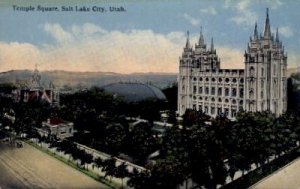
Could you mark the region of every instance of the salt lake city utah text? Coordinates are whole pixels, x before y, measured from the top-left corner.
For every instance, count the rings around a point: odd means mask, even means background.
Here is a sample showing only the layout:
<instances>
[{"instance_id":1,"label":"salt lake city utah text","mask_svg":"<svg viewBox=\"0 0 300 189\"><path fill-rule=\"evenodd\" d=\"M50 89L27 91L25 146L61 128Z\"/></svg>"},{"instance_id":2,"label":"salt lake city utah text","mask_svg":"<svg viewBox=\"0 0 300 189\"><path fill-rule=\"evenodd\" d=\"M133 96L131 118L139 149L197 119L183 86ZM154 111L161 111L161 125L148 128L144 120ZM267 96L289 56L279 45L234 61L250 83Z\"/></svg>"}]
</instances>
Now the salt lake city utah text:
<instances>
[{"instance_id":1,"label":"salt lake city utah text","mask_svg":"<svg viewBox=\"0 0 300 189\"><path fill-rule=\"evenodd\" d=\"M23 6L13 5L12 7L14 11L31 12L35 11L40 12L53 12L57 11L70 12L98 12L102 13L109 12L126 12L126 9L122 6L106 6L108 7L100 6L43 6L39 5L35 6L30 5L28 6Z\"/></svg>"}]
</instances>

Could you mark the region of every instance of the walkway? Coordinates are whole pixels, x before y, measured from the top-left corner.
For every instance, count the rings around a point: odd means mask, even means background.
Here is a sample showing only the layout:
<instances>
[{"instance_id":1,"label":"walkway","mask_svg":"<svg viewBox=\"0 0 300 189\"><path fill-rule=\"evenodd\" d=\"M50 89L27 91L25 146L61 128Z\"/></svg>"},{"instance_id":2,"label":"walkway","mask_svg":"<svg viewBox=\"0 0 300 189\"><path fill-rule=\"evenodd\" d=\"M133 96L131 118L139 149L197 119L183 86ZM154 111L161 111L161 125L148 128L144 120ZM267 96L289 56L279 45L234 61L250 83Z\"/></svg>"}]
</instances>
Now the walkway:
<instances>
[{"instance_id":1,"label":"walkway","mask_svg":"<svg viewBox=\"0 0 300 189\"><path fill-rule=\"evenodd\" d=\"M251 189L299 189L300 185L300 178L299 180L300 174L300 157L292 162L281 169L272 174L268 176L251 187Z\"/></svg>"}]
</instances>

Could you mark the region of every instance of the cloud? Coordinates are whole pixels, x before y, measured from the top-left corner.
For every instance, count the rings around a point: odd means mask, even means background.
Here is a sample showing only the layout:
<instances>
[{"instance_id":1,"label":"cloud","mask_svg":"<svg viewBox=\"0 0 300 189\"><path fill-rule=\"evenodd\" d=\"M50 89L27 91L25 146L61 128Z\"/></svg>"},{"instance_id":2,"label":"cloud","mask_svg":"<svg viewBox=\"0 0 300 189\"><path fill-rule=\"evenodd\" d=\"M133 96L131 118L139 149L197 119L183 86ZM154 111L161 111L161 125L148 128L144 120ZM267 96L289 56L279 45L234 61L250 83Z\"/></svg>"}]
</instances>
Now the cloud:
<instances>
[{"instance_id":1,"label":"cloud","mask_svg":"<svg viewBox=\"0 0 300 189\"><path fill-rule=\"evenodd\" d=\"M207 14L214 15L218 14L217 13L216 9L213 7L211 6L205 9L201 9L200 12Z\"/></svg>"},{"instance_id":2,"label":"cloud","mask_svg":"<svg viewBox=\"0 0 300 189\"><path fill-rule=\"evenodd\" d=\"M272 9L276 9L284 4L282 2L281 0L263 0L265 1L257 0L242 0L238 1L230 0L225 0L224 3L224 8L228 9L229 8L236 12L236 15L229 19L238 25L239 25L243 26L248 29L249 27L254 25L254 23L258 20L258 16L257 13L251 10L251 6L256 5L264 6L269 7Z\"/></svg>"},{"instance_id":3,"label":"cloud","mask_svg":"<svg viewBox=\"0 0 300 189\"><path fill-rule=\"evenodd\" d=\"M231 5L232 0L224 0L224 8L226 8L226 9L230 7Z\"/></svg>"},{"instance_id":4,"label":"cloud","mask_svg":"<svg viewBox=\"0 0 300 189\"><path fill-rule=\"evenodd\" d=\"M241 25L247 28L254 25L254 24L258 19L258 15L254 12L250 10L250 6L252 1L248 0L242 0L237 3L238 2L234 1L226 0L224 6L226 8L230 8L234 10L237 14L237 15L229 19L238 25Z\"/></svg>"},{"instance_id":5,"label":"cloud","mask_svg":"<svg viewBox=\"0 0 300 189\"><path fill-rule=\"evenodd\" d=\"M0 61L1 71L16 69L32 69L37 62L40 70L58 70L81 71L108 71L124 73L139 72L177 72L178 68L178 58L184 45L185 37L184 33L180 32L172 32L165 35L154 32L150 30L131 30L127 32L113 31L108 31L96 25L89 23L80 26L74 25L68 28L64 28L60 25L56 23L46 23L43 30L50 35L56 41L52 44L46 44L42 47L38 47L32 44L26 43L0 43Z\"/></svg>"},{"instance_id":6,"label":"cloud","mask_svg":"<svg viewBox=\"0 0 300 189\"><path fill-rule=\"evenodd\" d=\"M300 57L299 53L295 52L290 52L288 55L288 60L287 58L288 66L287 64L288 68L294 68L299 67L299 63Z\"/></svg>"},{"instance_id":7,"label":"cloud","mask_svg":"<svg viewBox=\"0 0 300 189\"><path fill-rule=\"evenodd\" d=\"M33 45L28 43L20 43L16 42L8 43L0 42L0 61L1 71L6 71L8 70L21 68L24 69L28 69L28 66L33 68L33 65L40 62L43 59L41 53L39 49Z\"/></svg>"},{"instance_id":8,"label":"cloud","mask_svg":"<svg viewBox=\"0 0 300 189\"><path fill-rule=\"evenodd\" d=\"M123 73L144 72L170 72L174 73L178 72L178 57L182 55L182 50L185 44L186 36L184 32L171 32L167 34L156 33L151 30L132 30L124 32L115 30L109 31L97 25L89 23L81 25L72 25L67 29L56 23L46 23L44 29L55 41L53 44L46 44L41 47L28 43L24 43L12 42L13 43L0 42L0 71L5 71L15 69L33 69L36 63L40 70L56 70L79 71L98 71ZM242 52L225 46L216 49L221 59L221 66L225 68L242 68ZM197 41L199 36L195 35L190 35L191 44Z\"/></svg>"},{"instance_id":9,"label":"cloud","mask_svg":"<svg viewBox=\"0 0 300 189\"><path fill-rule=\"evenodd\" d=\"M195 26L199 26L200 22L199 20L193 17L186 13L182 15L184 16L183 17L192 25Z\"/></svg>"},{"instance_id":10,"label":"cloud","mask_svg":"<svg viewBox=\"0 0 300 189\"><path fill-rule=\"evenodd\" d=\"M56 40L60 43L65 43L69 42L73 40L73 36L69 33L64 30L59 24L52 24L46 23L44 26L44 30L48 33Z\"/></svg>"},{"instance_id":11,"label":"cloud","mask_svg":"<svg viewBox=\"0 0 300 189\"><path fill-rule=\"evenodd\" d=\"M293 36L294 34L293 30L288 26L281 26L283 27L279 27L278 30L279 34L280 34L285 37L288 38Z\"/></svg>"},{"instance_id":12,"label":"cloud","mask_svg":"<svg viewBox=\"0 0 300 189\"><path fill-rule=\"evenodd\" d=\"M218 46L220 47L216 47L217 53L219 57L221 60L221 68L224 69L244 69L243 57L243 53L239 50L224 46Z\"/></svg>"},{"instance_id":13,"label":"cloud","mask_svg":"<svg viewBox=\"0 0 300 189\"><path fill-rule=\"evenodd\" d=\"M269 5L271 9L276 9L284 4L282 2L281 0L265 0L265 2Z\"/></svg>"},{"instance_id":14,"label":"cloud","mask_svg":"<svg viewBox=\"0 0 300 189\"><path fill-rule=\"evenodd\" d=\"M246 27L253 26L256 21L257 21L258 17L256 14L256 13L249 11L245 11L243 12L237 16L231 18L232 21L239 25L242 25Z\"/></svg>"},{"instance_id":15,"label":"cloud","mask_svg":"<svg viewBox=\"0 0 300 189\"><path fill-rule=\"evenodd\" d=\"M238 1L234 0L224 0L224 8L236 8L242 10L249 7L252 4L259 4L259 5L268 7L272 9L276 9L283 5L283 4L282 0L263 0L265 1L259 0L242 0Z\"/></svg>"}]
</instances>

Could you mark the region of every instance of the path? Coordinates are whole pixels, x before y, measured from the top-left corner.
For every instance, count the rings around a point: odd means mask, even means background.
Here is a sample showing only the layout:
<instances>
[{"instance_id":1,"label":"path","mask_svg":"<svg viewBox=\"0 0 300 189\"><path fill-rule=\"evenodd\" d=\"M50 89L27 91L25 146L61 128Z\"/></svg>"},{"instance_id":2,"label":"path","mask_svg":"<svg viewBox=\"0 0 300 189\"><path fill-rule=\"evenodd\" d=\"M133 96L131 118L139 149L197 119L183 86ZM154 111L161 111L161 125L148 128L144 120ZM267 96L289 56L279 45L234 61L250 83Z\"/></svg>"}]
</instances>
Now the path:
<instances>
[{"instance_id":1,"label":"path","mask_svg":"<svg viewBox=\"0 0 300 189\"><path fill-rule=\"evenodd\" d=\"M251 187L251 189L299 189L300 183L300 178L299 180L300 174L300 157L292 162L281 169L272 174L268 176Z\"/></svg>"}]
</instances>

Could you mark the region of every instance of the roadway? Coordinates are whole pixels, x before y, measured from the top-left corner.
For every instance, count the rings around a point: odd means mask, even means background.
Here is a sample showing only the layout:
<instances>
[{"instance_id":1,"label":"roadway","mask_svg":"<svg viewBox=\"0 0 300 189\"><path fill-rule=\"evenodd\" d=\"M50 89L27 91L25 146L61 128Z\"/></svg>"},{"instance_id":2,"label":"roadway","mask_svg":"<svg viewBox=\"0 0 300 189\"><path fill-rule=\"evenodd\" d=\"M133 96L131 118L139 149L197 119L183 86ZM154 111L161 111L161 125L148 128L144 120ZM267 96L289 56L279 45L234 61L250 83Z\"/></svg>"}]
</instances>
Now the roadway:
<instances>
[{"instance_id":1,"label":"roadway","mask_svg":"<svg viewBox=\"0 0 300 189\"><path fill-rule=\"evenodd\" d=\"M110 188L105 185L97 181L70 167L56 159L42 152L27 144L23 144L23 148L18 148L11 145L7 142L0 141L0 188L5 189L40 188L67 188L78 189L82 188L87 189L102 188L100 189Z\"/></svg>"}]
</instances>

